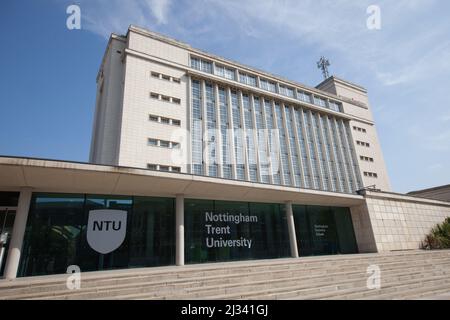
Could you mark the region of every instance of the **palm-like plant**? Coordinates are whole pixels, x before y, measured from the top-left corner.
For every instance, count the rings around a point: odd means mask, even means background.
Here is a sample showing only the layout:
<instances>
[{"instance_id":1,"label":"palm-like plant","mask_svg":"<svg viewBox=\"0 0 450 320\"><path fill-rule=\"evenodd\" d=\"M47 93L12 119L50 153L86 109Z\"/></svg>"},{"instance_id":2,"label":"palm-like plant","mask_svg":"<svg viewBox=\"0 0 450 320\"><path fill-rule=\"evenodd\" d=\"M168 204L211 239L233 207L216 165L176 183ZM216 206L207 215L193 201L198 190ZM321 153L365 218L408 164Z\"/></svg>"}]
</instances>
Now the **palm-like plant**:
<instances>
[{"instance_id":1,"label":"palm-like plant","mask_svg":"<svg viewBox=\"0 0 450 320\"><path fill-rule=\"evenodd\" d=\"M450 217L449 217L441 224L436 225L431 231L425 238L421 245L422 248L430 250L435 249L450 249Z\"/></svg>"}]
</instances>

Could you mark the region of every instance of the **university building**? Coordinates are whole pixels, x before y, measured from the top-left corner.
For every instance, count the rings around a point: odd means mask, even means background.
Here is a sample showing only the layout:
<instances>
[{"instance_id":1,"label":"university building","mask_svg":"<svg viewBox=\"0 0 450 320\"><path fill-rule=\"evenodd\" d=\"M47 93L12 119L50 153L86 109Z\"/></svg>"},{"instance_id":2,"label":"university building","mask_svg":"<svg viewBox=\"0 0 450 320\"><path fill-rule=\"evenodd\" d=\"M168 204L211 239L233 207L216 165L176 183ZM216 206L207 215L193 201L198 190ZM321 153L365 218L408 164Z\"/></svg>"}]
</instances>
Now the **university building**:
<instances>
[{"instance_id":1,"label":"university building","mask_svg":"<svg viewBox=\"0 0 450 320\"><path fill-rule=\"evenodd\" d=\"M10 157L0 157L0 184L1 272L6 279L64 273L70 265L77 265L83 271L178 265L245 260L418 249L426 233L450 214L450 202L392 193L366 90L360 86L332 76L315 87L309 87L193 48L186 44L131 25L125 37L112 34L97 76L97 95L89 163Z\"/></svg>"}]
</instances>

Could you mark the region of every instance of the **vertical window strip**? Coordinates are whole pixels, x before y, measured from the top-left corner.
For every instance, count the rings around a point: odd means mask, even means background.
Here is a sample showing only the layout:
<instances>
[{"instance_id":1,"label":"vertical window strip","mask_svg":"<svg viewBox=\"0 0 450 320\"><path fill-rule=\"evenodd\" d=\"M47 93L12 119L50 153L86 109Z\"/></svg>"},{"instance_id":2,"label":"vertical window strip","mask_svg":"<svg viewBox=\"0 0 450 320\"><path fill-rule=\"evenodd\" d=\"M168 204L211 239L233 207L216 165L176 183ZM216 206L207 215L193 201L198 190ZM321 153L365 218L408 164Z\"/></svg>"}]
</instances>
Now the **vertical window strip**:
<instances>
[{"instance_id":1,"label":"vertical window strip","mask_svg":"<svg viewBox=\"0 0 450 320\"><path fill-rule=\"evenodd\" d=\"M321 116L317 113L312 113L312 122L314 131L317 150L319 163L320 175L322 177L323 183L322 189L326 191L330 190L329 189L329 185L330 181L329 174L327 168L326 159L323 153L323 142L320 130L319 117Z\"/></svg>"},{"instance_id":2,"label":"vertical window strip","mask_svg":"<svg viewBox=\"0 0 450 320\"><path fill-rule=\"evenodd\" d=\"M269 149L272 167L272 171L271 173L274 184L281 184L281 180L279 168L279 156L278 152L279 150L278 145L278 141L276 140L276 136L273 135L274 131L274 118L271 101L264 99L264 105L266 117L266 128L269 130L268 133Z\"/></svg>"},{"instance_id":3,"label":"vertical window strip","mask_svg":"<svg viewBox=\"0 0 450 320\"><path fill-rule=\"evenodd\" d=\"M352 193L356 191L356 187L354 181L352 173L352 169L350 159L350 155L347 141L346 140L346 134L344 130L343 120L338 120L338 131L342 147L342 153L343 151L345 169L346 169L348 185L349 189L349 193Z\"/></svg>"},{"instance_id":4,"label":"vertical window strip","mask_svg":"<svg viewBox=\"0 0 450 320\"><path fill-rule=\"evenodd\" d=\"M213 84L207 83L205 85L206 111L207 115L207 124L206 122L208 145L208 175L210 176L217 177L218 171L218 162L216 157L217 153L216 124L217 124L214 88Z\"/></svg>"},{"instance_id":5,"label":"vertical window strip","mask_svg":"<svg viewBox=\"0 0 450 320\"><path fill-rule=\"evenodd\" d=\"M258 181L257 172L257 160L255 144L253 132L254 126L252 112L250 102L250 97L244 94L243 97L244 119L246 140L247 148L247 157L248 161L249 171L250 180L254 182Z\"/></svg>"},{"instance_id":6,"label":"vertical window strip","mask_svg":"<svg viewBox=\"0 0 450 320\"><path fill-rule=\"evenodd\" d=\"M328 117L326 116L320 116L320 118L322 130L324 140L326 157L330 174L331 185L332 191L336 192L338 189L338 181L334 157L333 156L332 147L330 139L330 134L327 121Z\"/></svg>"},{"instance_id":7,"label":"vertical window strip","mask_svg":"<svg viewBox=\"0 0 450 320\"><path fill-rule=\"evenodd\" d=\"M310 161L309 155L307 151L306 144L306 139L303 131L304 127L303 116L303 109L297 109L294 114L296 118L297 130L297 134L299 141L303 167L303 173L305 177L305 188L310 188L313 186L311 173L309 165Z\"/></svg>"},{"instance_id":8,"label":"vertical window strip","mask_svg":"<svg viewBox=\"0 0 450 320\"><path fill-rule=\"evenodd\" d=\"M261 182L266 183L270 183L270 166L269 164L270 160L268 156L269 155L266 136L266 131L265 129L263 113L260 100L258 97L254 97L254 109L256 121L256 125L258 144L258 152L260 168Z\"/></svg>"},{"instance_id":9,"label":"vertical window strip","mask_svg":"<svg viewBox=\"0 0 450 320\"><path fill-rule=\"evenodd\" d=\"M315 149L313 129L310 117L309 116L308 111L304 110L303 109L304 122L307 134L307 141L309 149L311 162L312 172L312 177L313 183L312 187L315 189L319 189L321 188L320 183L320 172L318 160L315 153Z\"/></svg>"},{"instance_id":10,"label":"vertical window strip","mask_svg":"<svg viewBox=\"0 0 450 320\"><path fill-rule=\"evenodd\" d=\"M233 127L234 135L235 156L237 179L240 180L245 180L245 165L243 151L243 146L241 124L241 117L240 110L237 93L235 92L231 92L232 110Z\"/></svg>"},{"instance_id":11,"label":"vertical window strip","mask_svg":"<svg viewBox=\"0 0 450 320\"><path fill-rule=\"evenodd\" d=\"M228 134L228 126L229 122L227 100L227 94L225 88L218 88L219 100L219 107L220 117L221 121L220 126L222 141L222 159L223 177L228 179L232 179L232 171L230 153L231 155L230 144Z\"/></svg>"},{"instance_id":12,"label":"vertical window strip","mask_svg":"<svg viewBox=\"0 0 450 320\"><path fill-rule=\"evenodd\" d=\"M337 163L339 170L341 191L344 192L350 192L349 188L348 177L345 167L343 156L343 152L339 135L337 122L335 118L331 118L330 121L334 139L334 145Z\"/></svg>"},{"instance_id":13,"label":"vertical window strip","mask_svg":"<svg viewBox=\"0 0 450 320\"><path fill-rule=\"evenodd\" d=\"M192 170L193 174L202 175L203 173L203 153L202 146L203 142L202 135L202 113L201 90L201 85L200 81L196 80L192 80L191 84L192 96L192 126L191 130L192 138Z\"/></svg>"},{"instance_id":14,"label":"vertical window strip","mask_svg":"<svg viewBox=\"0 0 450 320\"><path fill-rule=\"evenodd\" d=\"M300 165L300 161L297 148L297 142L295 136L294 128L291 113L291 108L285 105L286 127L288 132L290 152L291 156L291 161L294 172L294 185L298 187L302 186L301 180L302 181Z\"/></svg>"},{"instance_id":15,"label":"vertical window strip","mask_svg":"<svg viewBox=\"0 0 450 320\"><path fill-rule=\"evenodd\" d=\"M292 185L291 180L291 175L289 163L289 156L286 141L286 135L283 120L281 106L277 103L275 103L275 109L276 113L278 130L279 134L279 139L281 159L282 164L283 174L284 185Z\"/></svg>"}]
</instances>

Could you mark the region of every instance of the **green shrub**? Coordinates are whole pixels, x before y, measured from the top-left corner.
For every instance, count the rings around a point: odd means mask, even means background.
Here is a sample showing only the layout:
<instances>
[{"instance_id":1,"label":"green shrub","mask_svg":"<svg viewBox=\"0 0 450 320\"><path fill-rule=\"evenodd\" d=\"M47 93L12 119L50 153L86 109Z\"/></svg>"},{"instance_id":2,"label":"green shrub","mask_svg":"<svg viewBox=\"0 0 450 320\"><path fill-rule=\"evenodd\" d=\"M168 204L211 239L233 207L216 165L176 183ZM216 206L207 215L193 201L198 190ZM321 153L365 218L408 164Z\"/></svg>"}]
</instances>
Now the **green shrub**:
<instances>
[{"instance_id":1,"label":"green shrub","mask_svg":"<svg viewBox=\"0 0 450 320\"><path fill-rule=\"evenodd\" d=\"M430 250L437 249L450 249L450 216L443 223L435 226L428 235L426 235L424 240L421 244L421 248Z\"/></svg>"}]
</instances>

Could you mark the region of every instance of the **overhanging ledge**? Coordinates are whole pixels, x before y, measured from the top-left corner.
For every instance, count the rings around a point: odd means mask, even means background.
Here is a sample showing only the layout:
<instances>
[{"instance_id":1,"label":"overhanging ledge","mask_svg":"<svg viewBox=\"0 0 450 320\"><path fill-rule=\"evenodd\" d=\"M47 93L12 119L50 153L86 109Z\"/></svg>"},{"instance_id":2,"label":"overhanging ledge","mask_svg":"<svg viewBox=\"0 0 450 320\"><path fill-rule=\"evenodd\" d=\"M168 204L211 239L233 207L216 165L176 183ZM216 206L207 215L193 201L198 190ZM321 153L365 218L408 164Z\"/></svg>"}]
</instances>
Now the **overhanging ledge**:
<instances>
[{"instance_id":1,"label":"overhanging ledge","mask_svg":"<svg viewBox=\"0 0 450 320\"><path fill-rule=\"evenodd\" d=\"M142 169L43 159L0 157L0 190L7 191L14 191L24 187L30 187L36 192L81 193L112 195L156 196L168 196L173 197L177 194L184 194L186 198L282 203L289 201L300 204L344 206L354 206L362 204L364 200L363 196L306 189L209 177L188 174L153 171Z\"/></svg>"}]
</instances>

